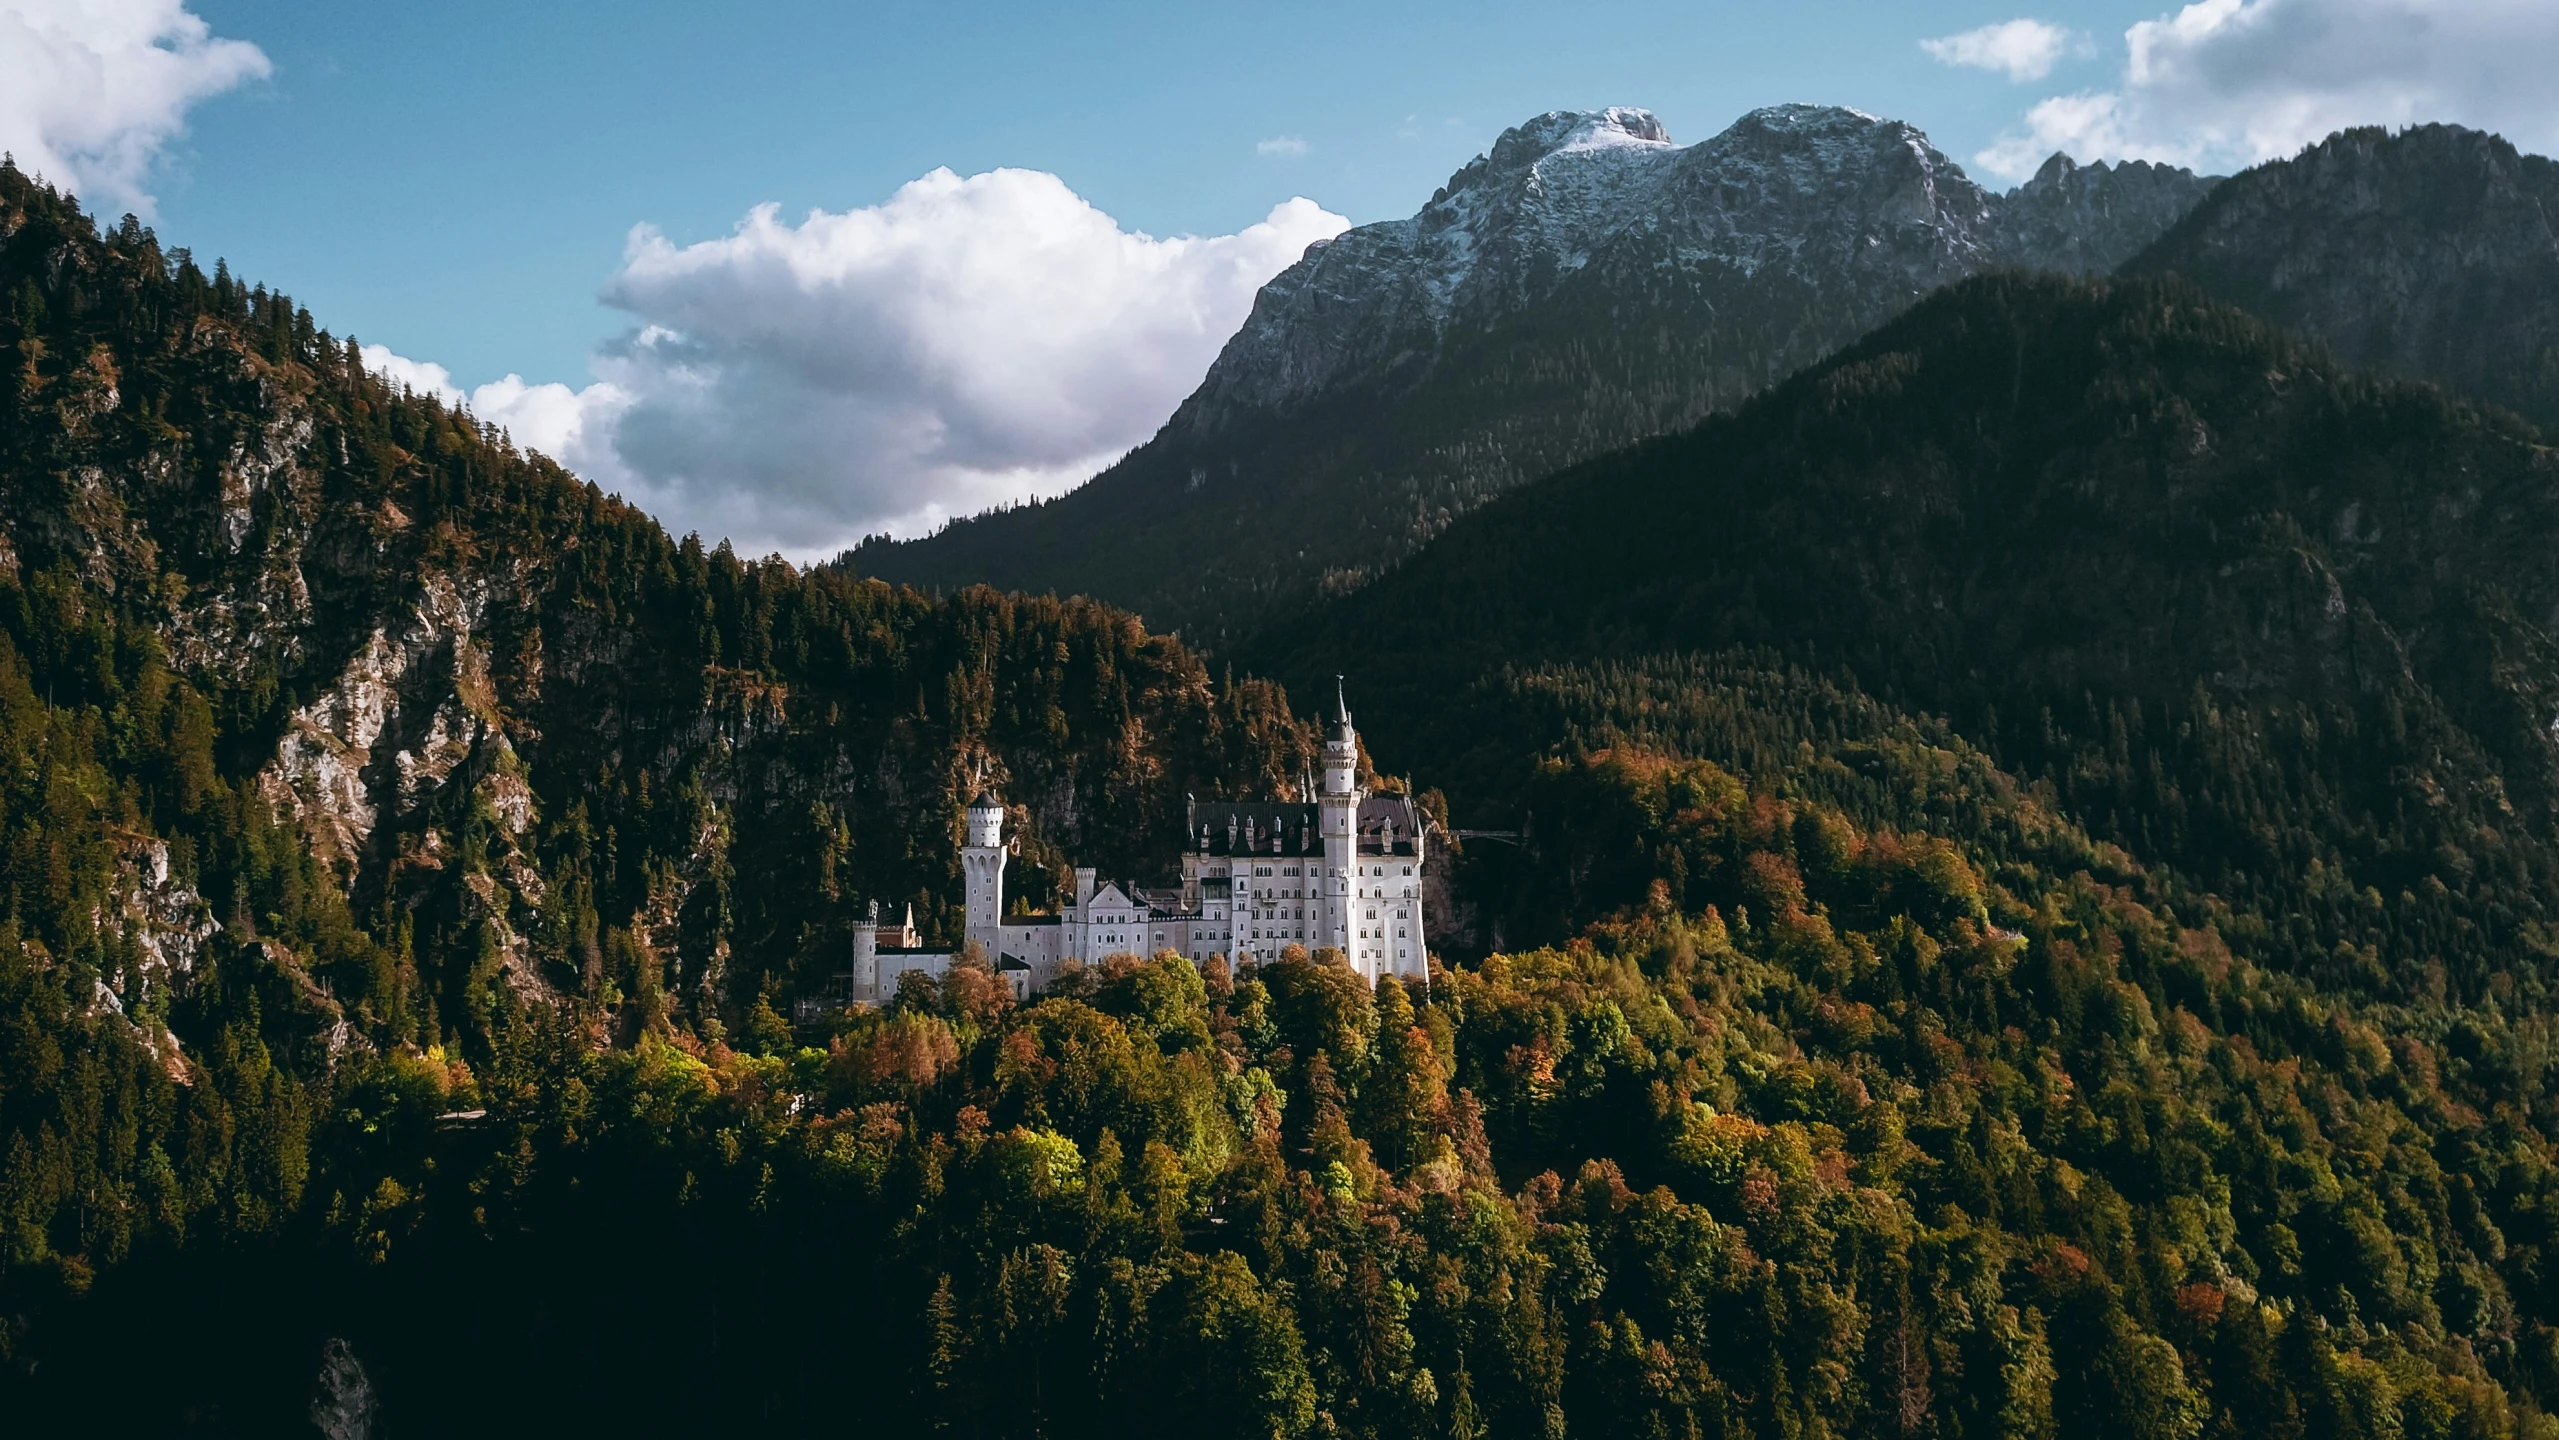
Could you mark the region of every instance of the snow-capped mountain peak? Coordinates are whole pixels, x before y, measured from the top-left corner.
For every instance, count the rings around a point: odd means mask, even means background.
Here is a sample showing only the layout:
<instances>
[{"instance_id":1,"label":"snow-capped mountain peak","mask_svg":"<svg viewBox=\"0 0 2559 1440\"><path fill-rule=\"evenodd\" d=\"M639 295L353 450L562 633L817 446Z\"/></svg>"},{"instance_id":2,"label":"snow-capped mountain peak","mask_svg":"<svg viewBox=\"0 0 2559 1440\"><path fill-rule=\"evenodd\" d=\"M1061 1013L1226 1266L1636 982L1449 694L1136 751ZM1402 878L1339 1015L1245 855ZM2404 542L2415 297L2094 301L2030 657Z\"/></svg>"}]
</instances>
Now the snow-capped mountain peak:
<instances>
[{"instance_id":1,"label":"snow-capped mountain peak","mask_svg":"<svg viewBox=\"0 0 2559 1440\"><path fill-rule=\"evenodd\" d=\"M1597 265L1648 293L1682 273L1710 289L1774 269L1817 288L1856 276L1862 314L1994 263L2056 264L2086 270L2105 254L2126 255L2201 192L2193 176L2164 170L2135 177L2167 207L2152 229L2148 204L2122 241L2061 234L2088 206L2082 191L2115 178L2097 166L2035 181L2033 237L2009 237L2001 222L2003 197L1981 188L1913 126L1846 107L1786 103L1752 111L1706 142L1680 147L1653 113L1632 107L1546 112L1510 129L1448 181L1414 217L1356 228L1317 249L1266 287L1253 314L1175 424L1209 423L1235 406L1282 411L1355 376L1428 370L1451 336L1481 333L1529 310Z\"/></svg>"}]
</instances>

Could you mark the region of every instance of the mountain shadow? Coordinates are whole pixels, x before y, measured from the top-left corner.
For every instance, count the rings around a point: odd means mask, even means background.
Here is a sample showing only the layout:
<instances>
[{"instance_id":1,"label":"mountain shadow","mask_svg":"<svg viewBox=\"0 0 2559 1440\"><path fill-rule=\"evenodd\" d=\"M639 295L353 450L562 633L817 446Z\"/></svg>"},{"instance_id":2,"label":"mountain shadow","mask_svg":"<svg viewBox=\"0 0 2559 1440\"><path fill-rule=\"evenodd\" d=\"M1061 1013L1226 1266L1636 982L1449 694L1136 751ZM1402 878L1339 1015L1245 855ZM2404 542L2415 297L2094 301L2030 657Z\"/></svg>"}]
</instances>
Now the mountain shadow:
<instances>
[{"instance_id":1,"label":"mountain shadow","mask_svg":"<svg viewBox=\"0 0 2559 1440\"><path fill-rule=\"evenodd\" d=\"M1963 282L1732 415L1554 476L1486 508L1375 586L1275 627L1246 661L1309 682L1347 664L1381 763L1451 775L1461 807L1511 796L1522 751L1558 742L1557 728L1517 722L1521 677L1560 662L1661 664L1660 655L1755 646L1944 717L2094 830L2269 918L2246 941L2265 955L2342 982L2476 995L2497 984L2542 983L2559 871L2559 459L2520 418L2422 385L2368 376L2263 321L2175 283L2000 276ZM1636 692L1617 717L1632 725L1662 697Z\"/></svg>"},{"instance_id":2,"label":"mountain shadow","mask_svg":"<svg viewBox=\"0 0 2559 1440\"><path fill-rule=\"evenodd\" d=\"M2180 274L2218 296L2319 341L2351 363L2438 383L2521 412L2545 428L2559 423L2559 162L2521 152L2498 135L2436 123L2391 133L2376 126L2344 131L2290 159L2264 164L2232 178L2123 268L2128 275Z\"/></svg>"}]
</instances>

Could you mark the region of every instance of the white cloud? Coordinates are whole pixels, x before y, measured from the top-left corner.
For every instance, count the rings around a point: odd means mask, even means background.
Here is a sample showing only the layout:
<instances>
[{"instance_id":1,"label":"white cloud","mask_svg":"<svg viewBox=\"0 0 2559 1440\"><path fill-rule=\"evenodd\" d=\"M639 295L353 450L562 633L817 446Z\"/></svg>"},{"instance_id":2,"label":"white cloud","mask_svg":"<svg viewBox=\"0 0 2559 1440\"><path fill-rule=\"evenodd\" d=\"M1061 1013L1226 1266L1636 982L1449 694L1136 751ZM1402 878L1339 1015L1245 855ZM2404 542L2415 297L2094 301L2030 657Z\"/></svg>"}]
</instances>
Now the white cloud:
<instances>
[{"instance_id":1,"label":"white cloud","mask_svg":"<svg viewBox=\"0 0 2559 1440\"><path fill-rule=\"evenodd\" d=\"M164 147L183 133L187 108L272 70L266 54L248 42L215 38L204 20L184 8L184 0L0 0L0 149L10 150L20 167L81 195L103 214L124 208L147 214L154 208L147 187L152 165Z\"/></svg>"},{"instance_id":2,"label":"white cloud","mask_svg":"<svg viewBox=\"0 0 2559 1440\"><path fill-rule=\"evenodd\" d=\"M1256 145L1256 154L1264 156L1277 156L1301 157L1307 154L1310 147L1303 138L1294 136L1282 136L1260 140Z\"/></svg>"},{"instance_id":3,"label":"white cloud","mask_svg":"<svg viewBox=\"0 0 2559 1440\"><path fill-rule=\"evenodd\" d=\"M879 529L908 534L994 503L1062 492L1149 436L1202 377L1217 351L1245 319L1259 285L1348 223L1301 197L1233 236L1158 238L1126 231L1049 173L1003 169L966 178L938 169L869 209L812 213L796 227L760 206L729 237L680 247L646 226L634 230L623 266L602 295L642 323L597 356L596 369L621 398L611 442L638 499L674 528L733 536L741 547L823 555Z\"/></svg>"},{"instance_id":4,"label":"white cloud","mask_svg":"<svg viewBox=\"0 0 2559 1440\"><path fill-rule=\"evenodd\" d=\"M2126 33L2126 63L2118 89L2047 98L2030 109L2021 125L1975 158L1987 171L2013 179L2024 176L2056 149L2081 159L2142 158L2222 171L2291 154L2343 127L2443 120L2497 131L2527 150L2559 150L2559 107L2550 103L2551 58L2559 55L2559 7L2548 0L2198 0L2173 14L2135 24Z\"/></svg>"},{"instance_id":5,"label":"white cloud","mask_svg":"<svg viewBox=\"0 0 2559 1440\"><path fill-rule=\"evenodd\" d=\"M599 381L577 390L558 382L533 384L513 373L473 389L468 406L477 417L503 427L518 445L544 453L585 477L611 489L626 490L631 482L612 446L613 427L633 398L611 382Z\"/></svg>"},{"instance_id":6,"label":"white cloud","mask_svg":"<svg viewBox=\"0 0 2559 1440\"><path fill-rule=\"evenodd\" d=\"M2066 29L2036 19L2020 18L1949 36L1919 41L1921 48L1938 61L1951 66L1983 69L2004 72L2012 81L2025 82L2043 79L2063 55L2074 48L2074 36Z\"/></svg>"},{"instance_id":7,"label":"white cloud","mask_svg":"<svg viewBox=\"0 0 2559 1440\"><path fill-rule=\"evenodd\" d=\"M1234 235L1159 239L1125 230L1048 173L1004 169L966 178L938 169L876 206L784 223L773 206L758 207L727 237L682 247L642 225L602 296L639 322L594 358L598 381L581 390L509 377L463 394L446 371L369 346L366 363L397 382L466 402L477 416L650 510L673 531L730 538L742 553L825 559L871 532L911 534L1000 502L1064 492L1148 437L1200 380L1265 281L1348 223L1301 197Z\"/></svg>"}]
</instances>

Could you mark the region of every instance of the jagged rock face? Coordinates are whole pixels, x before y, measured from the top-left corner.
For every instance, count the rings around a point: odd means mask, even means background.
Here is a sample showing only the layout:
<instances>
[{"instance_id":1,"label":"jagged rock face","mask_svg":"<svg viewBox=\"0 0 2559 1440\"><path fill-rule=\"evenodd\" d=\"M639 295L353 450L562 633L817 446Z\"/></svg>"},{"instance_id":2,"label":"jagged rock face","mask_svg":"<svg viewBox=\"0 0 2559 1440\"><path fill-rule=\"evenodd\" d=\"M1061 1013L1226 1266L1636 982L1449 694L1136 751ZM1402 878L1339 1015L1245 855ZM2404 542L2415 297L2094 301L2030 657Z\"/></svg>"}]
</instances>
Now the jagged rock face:
<instances>
[{"instance_id":1,"label":"jagged rock face","mask_svg":"<svg viewBox=\"0 0 2559 1440\"><path fill-rule=\"evenodd\" d=\"M2456 126L2427 124L2395 135L2376 127L2343 132L2289 160L2262 165L2234 178L2126 267L2128 273L2177 275L2319 341L2354 363L2426 380L2515 409L2545 427L2559 425L2559 162L2521 153L2500 137Z\"/></svg>"},{"instance_id":2,"label":"jagged rock face","mask_svg":"<svg viewBox=\"0 0 2559 1440\"><path fill-rule=\"evenodd\" d=\"M1431 363L1452 329L1482 330L1550 294L1623 224L1651 208L1681 153L1648 111L1612 109L1587 115L1554 111L1505 133L1492 149L1462 170L1414 217L1364 226L1312 247L1305 258L1264 287L1249 318L1174 423L1206 426L1235 408L1285 409L1309 401L1363 376Z\"/></svg>"},{"instance_id":3,"label":"jagged rock face","mask_svg":"<svg viewBox=\"0 0 2559 1440\"><path fill-rule=\"evenodd\" d=\"M309 1408L310 1423L327 1440L370 1440L375 1431L380 1402L367 1371L346 1340L332 1336L325 1344Z\"/></svg>"},{"instance_id":4,"label":"jagged rock face","mask_svg":"<svg viewBox=\"0 0 2559 1440\"><path fill-rule=\"evenodd\" d=\"M2005 263L2071 274L2110 273L2185 217L2220 181L2179 168L2138 161L2079 166L2068 155L2054 154L2029 181L2001 199L1996 220L1996 252Z\"/></svg>"},{"instance_id":5,"label":"jagged rock face","mask_svg":"<svg viewBox=\"0 0 2559 1440\"><path fill-rule=\"evenodd\" d=\"M962 523L923 543L867 546L855 563L890 578L1088 592L1224 637L1252 628L1320 589L1353 588L1495 493L1618 445L1676 429L1736 403L1953 280L1999 265L2107 270L2157 235L2212 182L2151 165L2075 167L2063 156L2007 197L1981 188L1912 126L1836 107L1788 105L1754 111L1711 140L1683 148L1644 110L1549 113L1507 132L1410 218L1362 226L1319 246L1264 288L1248 321L1157 439L1063 502ZM1068 537L1100 522L1133 539L1098 558Z\"/></svg>"},{"instance_id":6,"label":"jagged rock face","mask_svg":"<svg viewBox=\"0 0 2559 1440\"><path fill-rule=\"evenodd\" d=\"M103 594L157 595L153 618L173 665L215 687L265 669L295 679L307 699L290 713L254 788L286 815L340 883L369 900L388 895L417 906L435 889L491 927L503 958L502 979L528 995L550 993L517 932L540 902L539 875L519 848L531 821L529 791L516 779L511 734L539 733L499 705L487 658L493 610L520 628L537 592L512 565L459 566L429 551L383 485L349 474L303 379L266 361L226 329L202 326L183 349L191 403L213 396L191 433L165 433L154 447L128 456L116 426L121 398L110 391L87 405L63 438L80 460L59 489L25 485L0 502L0 525L16 533L16 549L82 557L83 579ZM142 972L115 987L185 986L197 955L222 929L199 896L168 879L165 845L137 860L126 921L146 957ZM444 885L413 857L440 849L455 818L496 795L499 841L475 871ZM346 1018L289 947L270 938L255 941L306 1002L332 1051L347 1042Z\"/></svg>"}]
</instances>

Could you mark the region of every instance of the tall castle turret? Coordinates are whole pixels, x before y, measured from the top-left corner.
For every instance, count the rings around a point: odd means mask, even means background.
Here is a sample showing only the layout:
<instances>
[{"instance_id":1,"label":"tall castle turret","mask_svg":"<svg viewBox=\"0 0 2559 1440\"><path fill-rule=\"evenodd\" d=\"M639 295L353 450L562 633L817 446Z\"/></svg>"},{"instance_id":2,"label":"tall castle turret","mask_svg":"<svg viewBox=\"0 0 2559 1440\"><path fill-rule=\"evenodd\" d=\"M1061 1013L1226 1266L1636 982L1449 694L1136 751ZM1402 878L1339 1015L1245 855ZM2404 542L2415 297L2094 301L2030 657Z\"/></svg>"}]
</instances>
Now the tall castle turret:
<instances>
[{"instance_id":1,"label":"tall castle turret","mask_svg":"<svg viewBox=\"0 0 2559 1440\"><path fill-rule=\"evenodd\" d=\"M1325 859L1320 925L1324 938L1356 956L1348 942L1351 920L1357 843L1355 827L1364 792L1357 784L1358 740L1337 675L1337 713L1323 747L1323 788L1318 798L1320 827Z\"/></svg>"},{"instance_id":2,"label":"tall castle turret","mask_svg":"<svg viewBox=\"0 0 2559 1440\"><path fill-rule=\"evenodd\" d=\"M853 998L869 1003L877 1003L879 999L878 966L878 931L879 907L876 898L869 902L864 919L855 923L852 958Z\"/></svg>"},{"instance_id":3,"label":"tall castle turret","mask_svg":"<svg viewBox=\"0 0 2559 1440\"><path fill-rule=\"evenodd\" d=\"M993 949L997 942L1003 911L1003 876L1008 856L1003 834L1004 806L991 792L981 791L971 802L966 813L966 844L961 848L965 883L965 921L967 936Z\"/></svg>"}]
</instances>

